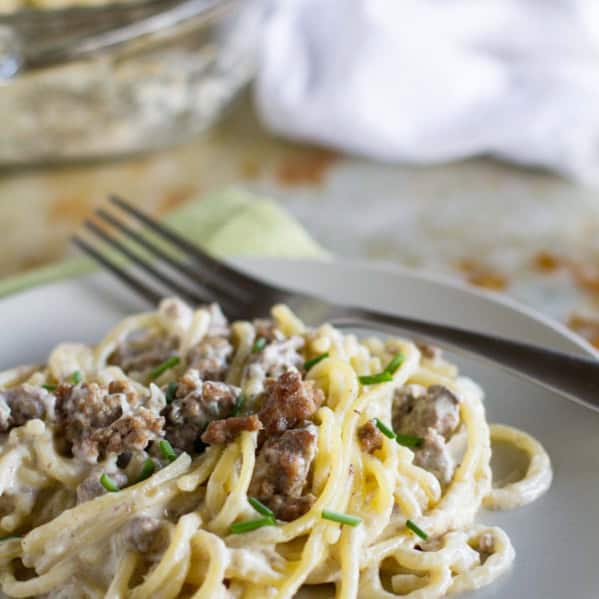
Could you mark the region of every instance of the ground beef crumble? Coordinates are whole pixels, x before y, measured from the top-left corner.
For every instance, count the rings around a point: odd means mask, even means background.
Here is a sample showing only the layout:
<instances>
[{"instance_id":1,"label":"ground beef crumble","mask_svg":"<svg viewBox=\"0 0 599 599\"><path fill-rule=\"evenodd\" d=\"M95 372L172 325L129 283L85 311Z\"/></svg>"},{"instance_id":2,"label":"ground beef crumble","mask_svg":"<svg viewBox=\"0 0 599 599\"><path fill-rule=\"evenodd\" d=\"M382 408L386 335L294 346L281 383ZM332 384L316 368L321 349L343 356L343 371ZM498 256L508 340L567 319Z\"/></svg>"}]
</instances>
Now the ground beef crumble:
<instances>
[{"instance_id":1,"label":"ground beef crumble","mask_svg":"<svg viewBox=\"0 0 599 599\"><path fill-rule=\"evenodd\" d=\"M166 437L173 446L189 453L193 452L200 437L210 422L224 419L231 415L240 392L239 388L221 382L211 381L202 381L197 370L188 370L178 384L174 401L164 409L164 415L166 419Z\"/></svg>"},{"instance_id":2,"label":"ground beef crumble","mask_svg":"<svg viewBox=\"0 0 599 599\"><path fill-rule=\"evenodd\" d=\"M358 429L358 438L363 449L370 454L383 447L383 436L377 427L374 420L369 420Z\"/></svg>"},{"instance_id":3,"label":"ground beef crumble","mask_svg":"<svg viewBox=\"0 0 599 599\"><path fill-rule=\"evenodd\" d=\"M243 416L231 417L226 419L216 420L210 423L201 437L202 442L209 444L222 444L227 443L235 439L241 431L257 431L262 429L262 424L257 415L251 415L249 416Z\"/></svg>"},{"instance_id":4,"label":"ground beef crumble","mask_svg":"<svg viewBox=\"0 0 599 599\"><path fill-rule=\"evenodd\" d=\"M436 476L441 483L446 484L450 482L455 467L455 463L448 450L443 437L434 428L429 428L423 438L422 444L415 452L414 464L427 470Z\"/></svg>"},{"instance_id":5,"label":"ground beef crumble","mask_svg":"<svg viewBox=\"0 0 599 599\"><path fill-rule=\"evenodd\" d=\"M207 336L198 344L189 350L187 357L188 363L188 367L198 371L202 379L214 381L222 381L225 379L230 360L233 354L233 346L227 337L221 336Z\"/></svg>"},{"instance_id":6,"label":"ground beef crumble","mask_svg":"<svg viewBox=\"0 0 599 599\"><path fill-rule=\"evenodd\" d=\"M7 432L14 427L23 425L29 420L33 418L51 420L54 418L55 399L54 395L42 387L37 387L26 383L0 392L0 432Z\"/></svg>"},{"instance_id":7,"label":"ground beef crumble","mask_svg":"<svg viewBox=\"0 0 599 599\"><path fill-rule=\"evenodd\" d=\"M280 341L284 339L284 335L277 327L275 322L271 319L257 319L253 322L256 338L264 338L269 342L276 341Z\"/></svg>"},{"instance_id":8,"label":"ground beef crumble","mask_svg":"<svg viewBox=\"0 0 599 599\"><path fill-rule=\"evenodd\" d=\"M279 519L288 521L297 518L310 509L314 500L312 496L304 493L311 464L316 454L317 440L316 427L311 423L303 427L285 431L282 435L268 438L259 451L256 460L256 465L248 493L266 504Z\"/></svg>"},{"instance_id":9,"label":"ground beef crumble","mask_svg":"<svg viewBox=\"0 0 599 599\"><path fill-rule=\"evenodd\" d=\"M246 382L251 381L265 381L272 378L277 379L283 374L288 371L297 371L303 366L304 360L299 351L304 346L304 338L297 336L286 338L278 339L268 342L264 348L259 351L251 353L248 361L244 369L242 386L246 387Z\"/></svg>"},{"instance_id":10,"label":"ground beef crumble","mask_svg":"<svg viewBox=\"0 0 599 599\"><path fill-rule=\"evenodd\" d=\"M114 381L107 387L94 383L83 383L76 385L62 384L56 389L57 405L57 417L60 431L71 447L73 455L89 463L93 463L111 453L121 453L134 450L142 450L152 440L161 436L163 430L164 420L155 409L149 409L145 405L146 398L140 396L127 381Z\"/></svg>"},{"instance_id":11,"label":"ground beef crumble","mask_svg":"<svg viewBox=\"0 0 599 599\"><path fill-rule=\"evenodd\" d=\"M312 381L303 381L299 372L291 370L284 373L275 381L271 380L267 382L261 408L258 415L264 427L265 434L268 436L282 433L286 430L294 427L313 416L324 400L324 393L316 387Z\"/></svg>"},{"instance_id":12,"label":"ground beef crumble","mask_svg":"<svg viewBox=\"0 0 599 599\"><path fill-rule=\"evenodd\" d=\"M393 402L392 413L393 427L396 433L420 436L424 441L415 451L414 463L432 473L444 484L450 482L455 467L455 463L447 448L446 442L456 430L460 423L459 402L455 395L448 389L440 385L432 385L426 388L415 385L409 385L396 391Z\"/></svg>"},{"instance_id":13,"label":"ground beef crumble","mask_svg":"<svg viewBox=\"0 0 599 599\"><path fill-rule=\"evenodd\" d=\"M459 401L453 393L441 385L432 385L425 389L419 386L411 385L398 390L394 398L393 409L393 428L398 433L424 436L429 428L433 428L447 440L458 426L460 421L459 412Z\"/></svg>"},{"instance_id":14,"label":"ground beef crumble","mask_svg":"<svg viewBox=\"0 0 599 599\"><path fill-rule=\"evenodd\" d=\"M128 522L124 528L124 536L127 543L131 549L143 554L157 554L162 552L168 546L168 531L166 523L158 519L145 516L135 518Z\"/></svg>"},{"instance_id":15,"label":"ground beef crumble","mask_svg":"<svg viewBox=\"0 0 599 599\"><path fill-rule=\"evenodd\" d=\"M107 360L109 364L118 366L129 376L143 382L151 370L160 365L171 356L176 355L178 346L178 339L173 336L168 336L156 330L146 329L140 329L129 334L117 347Z\"/></svg>"}]
</instances>

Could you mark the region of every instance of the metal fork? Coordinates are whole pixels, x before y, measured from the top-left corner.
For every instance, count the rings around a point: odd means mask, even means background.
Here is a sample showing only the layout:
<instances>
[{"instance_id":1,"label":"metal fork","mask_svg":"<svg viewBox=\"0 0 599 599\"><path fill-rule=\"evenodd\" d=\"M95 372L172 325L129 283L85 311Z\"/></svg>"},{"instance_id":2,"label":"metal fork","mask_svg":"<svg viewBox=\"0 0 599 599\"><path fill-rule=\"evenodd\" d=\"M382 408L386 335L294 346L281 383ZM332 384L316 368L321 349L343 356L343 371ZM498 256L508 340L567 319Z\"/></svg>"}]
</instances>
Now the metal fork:
<instances>
[{"instance_id":1,"label":"metal fork","mask_svg":"<svg viewBox=\"0 0 599 599\"><path fill-rule=\"evenodd\" d=\"M580 357L473 331L358 307L341 305L307 294L283 288L258 279L211 256L197 246L117 196L109 198L115 210L97 209L96 214L103 226L89 219L84 223L88 231L111 248L110 255L78 235L72 239L76 245L145 299L155 305L165 296L175 294L192 304L218 302L230 319L249 319L265 316L273 304L286 303L310 326L330 322L339 328L363 328L391 333L405 331L457 348L487 359L595 409L599 409L599 360ZM140 276L135 274L114 256L124 257L146 275ZM130 218L152 234L152 238L127 223ZM153 281L152 285L147 282L147 274Z\"/></svg>"}]
</instances>

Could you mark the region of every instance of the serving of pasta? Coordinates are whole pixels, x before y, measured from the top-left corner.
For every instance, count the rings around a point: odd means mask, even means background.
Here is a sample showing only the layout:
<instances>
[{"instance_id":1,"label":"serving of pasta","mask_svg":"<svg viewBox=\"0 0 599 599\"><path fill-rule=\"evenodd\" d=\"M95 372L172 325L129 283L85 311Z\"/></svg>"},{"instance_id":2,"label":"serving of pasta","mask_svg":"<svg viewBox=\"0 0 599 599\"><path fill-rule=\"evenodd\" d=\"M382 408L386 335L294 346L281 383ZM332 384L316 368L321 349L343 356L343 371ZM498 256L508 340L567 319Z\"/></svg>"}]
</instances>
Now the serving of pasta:
<instances>
[{"instance_id":1,"label":"serving of pasta","mask_svg":"<svg viewBox=\"0 0 599 599\"><path fill-rule=\"evenodd\" d=\"M551 486L552 472L548 454L532 436L508 426L487 424L481 388L458 373L437 348L397 338L359 338L326 324L309 329L284 305L275 306L269 319L229 323L216 304L193 309L176 298L164 300L156 311L127 317L94 347L69 342L56 346L43 366L22 366L0 373L0 586L6 597L143 599L148 598L291 598L300 592L323 597L379 599L397 597L438 598L488 585L508 569L516 554L504 530L474 522L479 508L508 509L532 502ZM511 444L528 456L524 476L502 487L492 485L491 441Z\"/></svg>"}]
</instances>

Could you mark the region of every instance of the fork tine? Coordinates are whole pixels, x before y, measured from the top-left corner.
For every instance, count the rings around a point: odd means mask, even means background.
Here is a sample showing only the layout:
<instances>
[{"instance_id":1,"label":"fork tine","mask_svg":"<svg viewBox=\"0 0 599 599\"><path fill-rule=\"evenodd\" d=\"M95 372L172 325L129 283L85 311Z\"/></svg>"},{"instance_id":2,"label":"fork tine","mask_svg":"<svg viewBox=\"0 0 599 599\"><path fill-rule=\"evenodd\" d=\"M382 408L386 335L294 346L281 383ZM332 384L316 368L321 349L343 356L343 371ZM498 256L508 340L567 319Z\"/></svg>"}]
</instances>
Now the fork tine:
<instances>
[{"instance_id":1,"label":"fork tine","mask_svg":"<svg viewBox=\"0 0 599 599\"><path fill-rule=\"evenodd\" d=\"M163 297L160 293L150 287L105 256L93 246L89 244L81 238L76 235L71 238L72 242L91 258L107 269L119 279L144 299L154 305L157 305Z\"/></svg>"},{"instance_id":2,"label":"fork tine","mask_svg":"<svg viewBox=\"0 0 599 599\"><path fill-rule=\"evenodd\" d=\"M183 286L169 276L160 271L147 261L139 256L119 241L106 232L91 221L86 220L84 224L86 228L100 238L111 247L115 249L125 256L134 264L142 270L148 273L163 284L168 289L191 302L197 304L205 303L219 300L215 297L207 298L199 294L195 291Z\"/></svg>"},{"instance_id":3,"label":"fork tine","mask_svg":"<svg viewBox=\"0 0 599 599\"><path fill-rule=\"evenodd\" d=\"M244 294L249 300L253 292L258 291L266 286L234 268L227 265L219 260L214 258L194 244L148 216L118 196L112 194L109 198L113 204L163 237L182 250L191 258L209 270L203 270L202 276L210 277L213 285L227 284L233 292Z\"/></svg>"},{"instance_id":4,"label":"fork tine","mask_svg":"<svg viewBox=\"0 0 599 599\"><path fill-rule=\"evenodd\" d=\"M108 223L123 233L128 237L153 254L190 279L190 282L211 293L224 293L230 302L236 304L241 300L231 295L229 290L225 291L221 289L215 290L213 285L203 280L197 280L201 278L196 268L188 263L175 258L162 249L157 245L127 225L121 220L105 210L101 208L96 210L96 214L99 218ZM221 297L221 303L224 303L224 298Z\"/></svg>"}]
</instances>

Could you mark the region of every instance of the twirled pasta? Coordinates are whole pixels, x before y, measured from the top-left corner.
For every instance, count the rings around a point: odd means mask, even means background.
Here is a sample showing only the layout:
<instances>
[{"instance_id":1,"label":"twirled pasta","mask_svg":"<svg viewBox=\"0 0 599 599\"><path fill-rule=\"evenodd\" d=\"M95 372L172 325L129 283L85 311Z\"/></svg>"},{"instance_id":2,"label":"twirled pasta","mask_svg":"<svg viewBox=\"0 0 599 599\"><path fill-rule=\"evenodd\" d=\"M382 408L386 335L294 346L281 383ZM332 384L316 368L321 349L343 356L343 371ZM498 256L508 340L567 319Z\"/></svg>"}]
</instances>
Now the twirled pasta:
<instances>
[{"instance_id":1,"label":"twirled pasta","mask_svg":"<svg viewBox=\"0 0 599 599\"><path fill-rule=\"evenodd\" d=\"M192 455L182 452L170 463L156 461L158 469L144 480L132 480L127 466L127 484L119 490L76 503L80 484L103 471L118 472L117 456L108 454L92 465L69 454L51 408L2 435L0 454L0 528L5 538L0 544L0 585L8 597L205 598L287 598L312 585L328 584L338 598L388 599L392 597L435 598L487 585L506 570L514 558L514 550L505 531L473 522L481 505L504 509L532 501L548 488L552 479L549 458L538 442L513 428L487 425L480 387L460 376L454 366L407 340L357 339L326 324L314 330L306 328L286 307L279 305L272 310L273 326L287 338L299 337L304 342L299 350L303 361L319 357L302 377L324 393L324 400L311 419L317 433L317 447L306 483L313 500L306 512L288 521L277 521L240 535L231 532L232 525L257 517L248 500L264 432L246 430L225 444L215 444ZM209 334L215 311L205 306L194 311L172 299L155 312L129 317L93 349L75 343L57 346L44 367L21 367L0 374L3 393L22 385L55 387L79 372L85 384L123 381L163 409L168 387L185 373L189 353ZM441 385L459 399L459 427L454 434L459 462L447 482L414 462L416 450L382 434L375 449L366 452L359 433L370 421L390 428L397 394L410 385ZM178 365L149 382L133 378L109 360L128 336L140 330L175 339ZM250 367L259 325L239 321L228 331L233 347L226 374L226 384L240 386L246 397L259 398L263 382ZM491 438L513 443L530 456L530 466L524 479L501 489L492 489ZM162 520L168 539L164 547L151 558L123 542L123 529L140 515ZM376 384L362 384L359 377L383 372L390 360L401 353L402 361L389 380ZM359 518L356 527L323 518L323 510ZM406 526L409 521L428 536L426 542Z\"/></svg>"}]
</instances>

